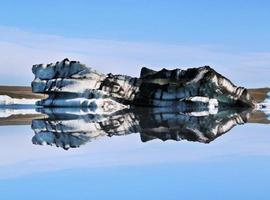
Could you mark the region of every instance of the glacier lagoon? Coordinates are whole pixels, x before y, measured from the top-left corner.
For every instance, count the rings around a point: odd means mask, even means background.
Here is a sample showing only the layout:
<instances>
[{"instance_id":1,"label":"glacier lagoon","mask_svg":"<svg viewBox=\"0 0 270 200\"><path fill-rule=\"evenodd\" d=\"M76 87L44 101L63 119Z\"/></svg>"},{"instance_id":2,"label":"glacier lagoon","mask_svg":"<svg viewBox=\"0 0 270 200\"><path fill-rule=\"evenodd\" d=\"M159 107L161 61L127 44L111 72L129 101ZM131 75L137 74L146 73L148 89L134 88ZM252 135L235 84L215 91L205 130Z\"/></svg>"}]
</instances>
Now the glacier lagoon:
<instances>
[{"instance_id":1,"label":"glacier lagoon","mask_svg":"<svg viewBox=\"0 0 270 200\"><path fill-rule=\"evenodd\" d=\"M4 199L50 199L64 198L69 199L207 199L268 199L268 180L270 176L269 149L270 145L269 126L269 88L254 89L247 89L260 103L253 107L227 107L218 106L210 99L199 97L191 98L192 102L186 105L186 101L181 102L179 106L159 107L148 107L120 106L109 100L108 104L99 98L95 101L86 101L92 106L80 108L62 107L47 108L34 106L37 98L44 98L46 94L39 96L32 94L30 88L24 87L7 88L3 87L4 94L10 93L11 98L0 96L0 139L2 151L0 151L0 192ZM49 93L49 98L41 103L69 103L74 98L66 98L65 94L59 96ZM32 99L28 100L16 99L22 93ZM117 111L111 113L111 105L116 105ZM192 104L193 101L202 101L202 104ZM56 97L62 101L49 101ZM43 86L37 78L37 86ZM165 74L173 72L162 70ZM154 71L148 69L146 73Z\"/></svg>"},{"instance_id":2,"label":"glacier lagoon","mask_svg":"<svg viewBox=\"0 0 270 200\"><path fill-rule=\"evenodd\" d=\"M193 116L174 111L165 112L161 110L130 110L106 117L92 114L88 110L74 109L65 110L57 109L37 110L26 107L27 113L17 115L13 109L1 110L2 116L0 120L0 140L1 144L0 159L0 192L4 199L15 199L19 198L36 199L55 199L59 198L72 199L76 198L97 199L208 199L237 199L241 198L250 199L268 199L268 181L270 177L270 142L268 113L259 111L252 114L248 111L233 110L219 113L211 117L202 115Z\"/></svg>"}]
</instances>

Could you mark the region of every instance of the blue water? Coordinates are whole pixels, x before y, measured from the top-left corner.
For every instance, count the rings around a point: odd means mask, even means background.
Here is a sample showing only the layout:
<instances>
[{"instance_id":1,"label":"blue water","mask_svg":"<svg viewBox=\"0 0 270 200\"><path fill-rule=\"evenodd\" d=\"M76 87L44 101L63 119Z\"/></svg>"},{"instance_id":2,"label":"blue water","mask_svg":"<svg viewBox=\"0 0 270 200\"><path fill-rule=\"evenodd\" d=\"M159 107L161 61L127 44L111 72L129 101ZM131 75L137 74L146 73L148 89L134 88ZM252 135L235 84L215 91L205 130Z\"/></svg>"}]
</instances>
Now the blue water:
<instances>
[{"instance_id":1,"label":"blue water","mask_svg":"<svg viewBox=\"0 0 270 200\"><path fill-rule=\"evenodd\" d=\"M66 150L52 146L33 145L31 141L34 133L29 125L13 126L0 126L0 189L1 199L105 199L269 199L270 161L270 125L247 124L234 127L231 131L219 137L209 144L184 141L167 141L153 140L142 144L139 133L122 136L105 137L99 138L77 148Z\"/></svg>"}]
</instances>

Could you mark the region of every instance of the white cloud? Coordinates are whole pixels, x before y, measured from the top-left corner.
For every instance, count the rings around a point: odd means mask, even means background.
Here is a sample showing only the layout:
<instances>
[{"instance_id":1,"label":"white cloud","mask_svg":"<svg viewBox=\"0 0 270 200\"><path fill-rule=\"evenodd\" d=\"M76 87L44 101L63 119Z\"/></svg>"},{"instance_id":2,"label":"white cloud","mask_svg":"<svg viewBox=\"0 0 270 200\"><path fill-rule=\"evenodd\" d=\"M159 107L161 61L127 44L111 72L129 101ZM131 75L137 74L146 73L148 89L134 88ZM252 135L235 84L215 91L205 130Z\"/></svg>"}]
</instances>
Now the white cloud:
<instances>
[{"instance_id":1,"label":"white cloud","mask_svg":"<svg viewBox=\"0 0 270 200\"><path fill-rule=\"evenodd\" d=\"M59 36L39 34L8 27L0 27L0 75L1 77L0 84L10 84L14 85L18 84L29 85L33 77L31 70L31 65L39 63L48 63L57 61L67 57L73 60L80 60L81 62L93 67L102 72L107 73L111 72L138 76L142 65L158 69L162 67L170 68L197 67L195 66L209 65L232 80L237 84L249 87L261 87L270 85L270 81L268 77L270 61L270 52L231 52L225 49L229 48L206 45L179 45L122 41L100 40L85 38L68 38Z\"/></svg>"}]
</instances>

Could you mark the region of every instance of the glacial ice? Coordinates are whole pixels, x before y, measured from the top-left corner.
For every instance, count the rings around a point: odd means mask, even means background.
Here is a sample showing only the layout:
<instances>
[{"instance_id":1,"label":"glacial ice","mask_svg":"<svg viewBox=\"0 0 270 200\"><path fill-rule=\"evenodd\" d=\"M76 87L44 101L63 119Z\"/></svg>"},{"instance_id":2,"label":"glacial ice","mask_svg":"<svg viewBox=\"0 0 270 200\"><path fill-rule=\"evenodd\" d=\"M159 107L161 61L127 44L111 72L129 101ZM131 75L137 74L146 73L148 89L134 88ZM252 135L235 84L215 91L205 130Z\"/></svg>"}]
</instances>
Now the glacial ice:
<instances>
[{"instance_id":1,"label":"glacial ice","mask_svg":"<svg viewBox=\"0 0 270 200\"><path fill-rule=\"evenodd\" d=\"M92 99L96 99L92 93L99 93L99 98L111 101L110 105L118 105L117 103L126 105L154 107L182 107L186 109L192 107L208 107L213 110L217 107L224 105L230 106L253 107L254 103L246 89L242 87L235 86L231 81L224 77L208 66L194 68L190 68L186 70L177 69L171 70L164 69L157 71L146 68L142 68L140 78L124 75L102 74L84 65L77 61L70 61L66 58L62 61L46 65L42 64L34 65L32 70L36 78L32 81L32 92L48 94L48 98L38 102L38 106L53 107L57 106L68 107L72 106L85 107L91 105ZM205 102L203 98L213 100ZM197 101L191 101L193 97ZM218 103L218 106L215 105L214 101Z\"/></svg>"},{"instance_id":2,"label":"glacial ice","mask_svg":"<svg viewBox=\"0 0 270 200\"><path fill-rule=\"evenodd\" d=\"M28 106L35 106L37 101L39 100L37 99L29 99L21 98L23 99L16 98L12 98L6 95L0 95L0 107L9 107L16 108Z\"/></svg>"}]
</instances>

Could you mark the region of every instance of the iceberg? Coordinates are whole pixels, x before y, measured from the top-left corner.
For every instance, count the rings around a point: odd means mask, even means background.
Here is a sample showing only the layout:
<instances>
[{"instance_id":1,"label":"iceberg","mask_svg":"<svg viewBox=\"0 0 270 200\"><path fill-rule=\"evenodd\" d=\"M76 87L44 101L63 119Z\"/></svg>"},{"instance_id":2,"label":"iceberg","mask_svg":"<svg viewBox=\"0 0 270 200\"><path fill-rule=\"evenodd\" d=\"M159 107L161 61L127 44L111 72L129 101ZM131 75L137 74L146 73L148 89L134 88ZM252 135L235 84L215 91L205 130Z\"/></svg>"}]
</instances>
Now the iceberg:
<instances>
[{"instance_id":1,"label":"iceberg","mask_svg":"<svg viewBox=\"0 0 270 200\"><path fill-rule=\"evenodd\" d=\"M119 110L118 104L133 106L156 107L181 107L185 108L194 107L211 107L212 111L214 107L232 106L239 107L255 107L255 102L251 97L247 89L243 87L237 87L231 81L220 74L210 67L206 66L184 70L180 69L169 70L165 69L158 71L143 67L141 70L140 77L132 77L125 75L103 74L76 61L71 61L64 59L63 61L49 64L42 64L34 65L32 69L35 77L32 83L32 91L36 93L48 94L48 98L37 102L37 105L45 107L87 107L91 106L92 102L101 99L100 102L104 99L111 104L116 106L115 110Z\"/></svg>"}]
</instances>

